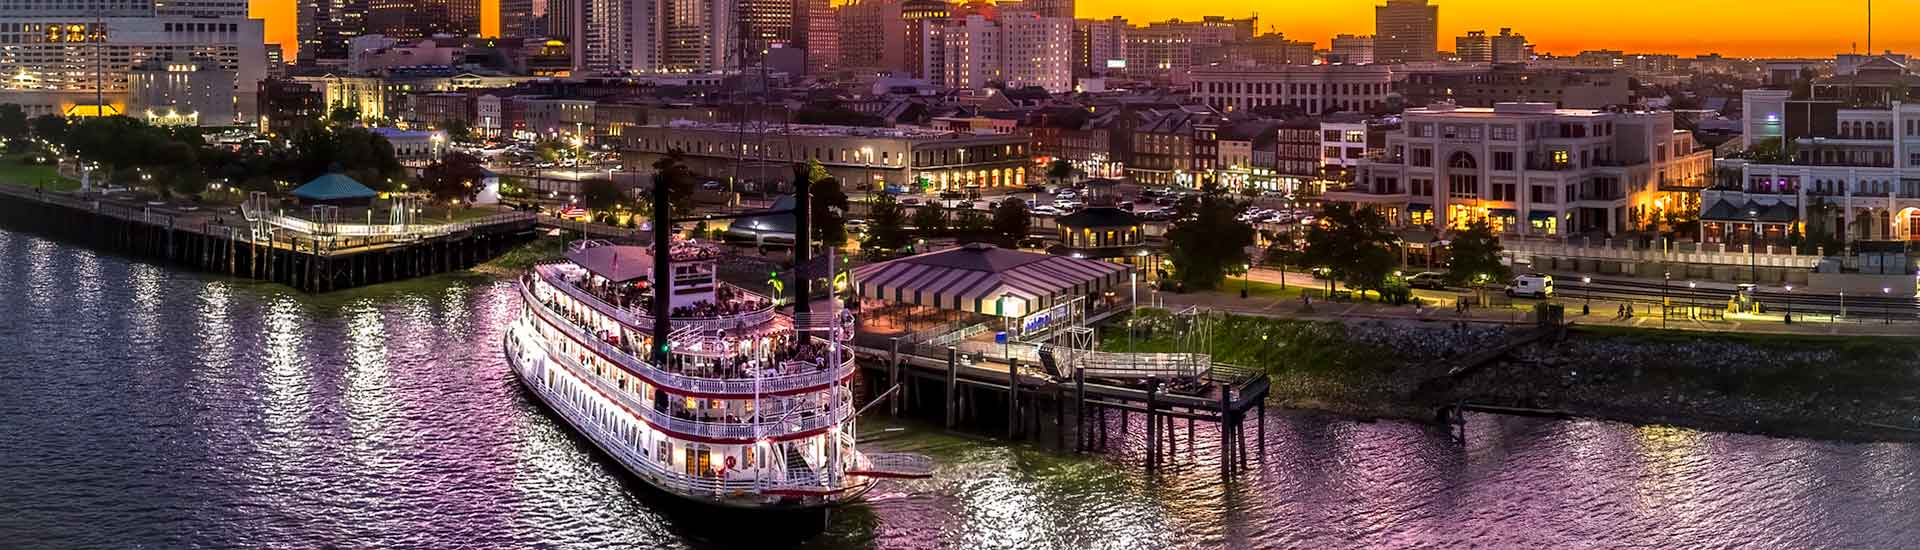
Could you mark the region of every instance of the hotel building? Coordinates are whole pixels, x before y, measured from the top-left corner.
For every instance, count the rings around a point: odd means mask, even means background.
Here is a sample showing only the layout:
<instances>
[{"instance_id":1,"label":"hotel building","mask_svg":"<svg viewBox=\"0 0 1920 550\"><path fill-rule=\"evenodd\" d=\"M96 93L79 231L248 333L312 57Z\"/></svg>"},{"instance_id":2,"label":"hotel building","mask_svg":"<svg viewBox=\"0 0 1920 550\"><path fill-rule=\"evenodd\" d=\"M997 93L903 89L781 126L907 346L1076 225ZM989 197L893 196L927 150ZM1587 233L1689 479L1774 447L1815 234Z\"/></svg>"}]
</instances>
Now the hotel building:
<instances>
[{"instance_id":1,"label":"hotel building","mask_svg":"<svg viewBox=\"0 0 1920 550\"><path fill-rule=\"evenodd\" d=\"M1797 95L1783 89L1760 89L1743 92L1745 143L1750 152L1744 158L1722 161L1729 173L1702 194L1703 218L1701 240L1742 243L1757 225L1763 238L1777 240L1797 224L1805 235L1853 241L1920 240L1920 96L1920 78L1892 59L1880 58L1863 63L1850 75L1815 80L1809 94Z\"/></svg>"},{"instance_id":2,"label":"hotel building","mask_svg":"<svg viewBox=\"0 0 1920 550\"><path fill-rule=\"evenodd\" d=\"M1013 187L1025 185L1032 157L1028 136L950 132L918 127L881 128L821 125L766 126L678 121L670 124L629 127L617 138L631 165L644 168L669 151L682 151L690 169L716 179L755 176L782 184L792 177L788 167L794 162L817 161L851 189L883 187L923 184L934 190Z\"/></svg>"},{"instance_id":3,"label":"hotel building","mask_svg":"<svg viewBox=\"0 0 1920 550\"><path fill-rule=\"evenodd\" d=\"M1340 111L1370 111L1385 106L1392 87L1392 72L1388 66L1327 65L1289 65L1263 68L1197 68L1190 71L1190 87L1193 97L1222 112L1245 111L1268 106L1292 106L1309 115Z\"/></svg>"},{"instance_id":4,"label":"hotel building","mask_svg":"<svg viewBox=\"0 0 1920 550\"><path fill-rule=\"evenodd\" d=\"M1548 236L1615 234L1640 229L1664 212L1680 208L1688 193L1662 189L1696 187L1711 166L1711 150L1698 149L1689 132L1674 129L1673 113L1561 109L1542 103L1503 103L1490 108L1463 108L1446 105L1406 110L1400 129L1387 133L1383 153L1359 163L1353 185L1328 190L1327 200L1355 203L1380 209L1398 224L1458 228L1475 219L1486 218L1498 233Z\"/></svg>"}]
</instances>

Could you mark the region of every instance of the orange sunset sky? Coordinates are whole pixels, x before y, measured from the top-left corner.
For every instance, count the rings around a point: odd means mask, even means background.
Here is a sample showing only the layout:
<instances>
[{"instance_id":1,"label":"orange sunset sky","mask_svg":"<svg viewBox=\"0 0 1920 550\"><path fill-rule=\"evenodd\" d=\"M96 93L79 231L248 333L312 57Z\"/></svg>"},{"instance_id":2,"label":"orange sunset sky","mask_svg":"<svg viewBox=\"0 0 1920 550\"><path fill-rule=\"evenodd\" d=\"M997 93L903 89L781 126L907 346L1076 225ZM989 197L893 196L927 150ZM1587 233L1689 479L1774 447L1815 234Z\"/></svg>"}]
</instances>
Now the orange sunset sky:
<instances>
[{"instance_id":1,"label":"orange sunset sky","mask_svg":"<svg viewBox=\"0 0 1920 550\"><path fill-rule=\"evenodd\" d=\"M1440 7L1441 50L1452 50L1451 38L1472 30L1512 27L1537 45L1540 52L1570 55L1584 49L1620 49L1635 53L1675 53L1685 55L1714 52L1730 56L1776 57L1823 57L1866 47L1866 0L1535 0L1435 0ZM1177 17L1195 20L1203 15L1247 16L1258 13L1261 33L1277 31L1299 40L1312 40L1324 49L1330 37L1339 33L1372 34L1374 0L1221 0L1209 2L1173 2L1162 0L1078 0L1078 17L1121 16L1136 24ZM1880 0L1874 7L1874 48L1920 54L1920 31L1910 23L1920 20L1920 0ZM290 58L294 55L296 0L252 0L251 15L266 20L267 41L283 44ZM490 35L498 31L497 0L483 0L483 31Z\"/></svg>"}]
</instances>

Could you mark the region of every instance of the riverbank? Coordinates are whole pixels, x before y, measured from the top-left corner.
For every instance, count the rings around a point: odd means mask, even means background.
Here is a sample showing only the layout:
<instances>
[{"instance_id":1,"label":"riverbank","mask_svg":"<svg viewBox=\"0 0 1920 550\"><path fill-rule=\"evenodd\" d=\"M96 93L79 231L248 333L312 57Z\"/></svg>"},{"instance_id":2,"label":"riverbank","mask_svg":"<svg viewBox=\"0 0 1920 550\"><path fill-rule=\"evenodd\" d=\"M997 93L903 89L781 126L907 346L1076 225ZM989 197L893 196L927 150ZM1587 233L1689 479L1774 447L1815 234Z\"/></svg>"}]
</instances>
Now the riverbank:
<instances>
[{"instance_id":1,"label":"riverbank","mask_svg":"<svg viewBox=\"0 0 1920 550\"><path fill-rule=\"evenodd\" d=\"M538 263L562 258L566 247L566 241L560 238L542 236L523 243L490 260L470 268L475 272L499 277L512 278L518 277Z\"/></svg>"},{"instance_id":2,"label":"riverbank","mask_svg":"<svg viewBox=\"0 0 1920 550\"><path fill-rule=\"evenodd\" d=\"M1393 418L1432 423L1438 408L1461 402L1559 411L1571 416L1729 432L1860 441L1920 441L1920 396L1902 390L1920 385L1920 342L1891 338L1676 333L1613 327L1574 327L1562 341L1528 345L1461 377L1449 379L1446 372L1465 356L1501 345L1525 327L1411 320L1314 321L1223 315L1211 330L1215 361L1265 369L1273 375L1272 402L1280 407L1314 410L1365 418ZM1179 351L1180 327L1161 310L1143 310L1139 329L1130 347L1124 325L1115 324L1102 335L1103 347L1110 350Z\"/></svg>"}]
</instances>

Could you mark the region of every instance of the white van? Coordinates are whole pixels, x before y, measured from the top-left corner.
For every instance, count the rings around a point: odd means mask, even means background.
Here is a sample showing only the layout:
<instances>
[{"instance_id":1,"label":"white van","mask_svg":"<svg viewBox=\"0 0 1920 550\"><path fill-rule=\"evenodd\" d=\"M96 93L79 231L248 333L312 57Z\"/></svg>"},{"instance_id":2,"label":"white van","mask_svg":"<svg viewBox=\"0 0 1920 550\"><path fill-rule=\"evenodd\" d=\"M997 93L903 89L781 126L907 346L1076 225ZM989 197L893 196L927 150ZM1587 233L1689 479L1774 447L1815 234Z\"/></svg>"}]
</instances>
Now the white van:
<instances>
[{"instance_id":1,"label":"white van","mask_svg":"<svg viewBox=\"0 0 1920 550\"><path fill-rule=\"evenodd\" d=\"M1540 298L1551 298L1554 292L1552 276L1548 275L1535 273L1530 273L1516 276L1506 290L1506 294L1511 297L1522 296Z\"/></svg>"}]
</instances>

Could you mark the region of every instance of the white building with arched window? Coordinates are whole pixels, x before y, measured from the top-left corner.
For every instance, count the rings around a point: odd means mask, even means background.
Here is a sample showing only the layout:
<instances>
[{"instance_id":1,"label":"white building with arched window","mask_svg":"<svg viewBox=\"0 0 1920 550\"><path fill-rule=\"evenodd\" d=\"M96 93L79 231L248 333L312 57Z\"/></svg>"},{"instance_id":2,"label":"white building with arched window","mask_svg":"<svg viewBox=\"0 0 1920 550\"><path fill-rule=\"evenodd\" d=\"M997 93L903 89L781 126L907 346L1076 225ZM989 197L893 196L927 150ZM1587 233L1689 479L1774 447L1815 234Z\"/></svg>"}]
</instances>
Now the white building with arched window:
<instances>
[{"instance_id":1,"label":"white building with arched window","mask_svg":"<svg viewBox=\"0 0 1920 550\"><path fill-rule=\"evenodd\" d=\"M1400 225L1459 228L1476 219L1486 219L1498 233L1549 236L1580 234L1615 234L1640 229L1685 206L1689 193L1667 189L1698 188L1711 165L1711 151L1697 148L1690 132L1674 129L1672 112L1559 109L1544 103L1501 103L1492 108L1461 108L1445 105L1407 110L1400 129L1388 133L1384 151L1359 163L1353 185L1327 193L1328 200L1350 202L1381 209Z\"/></svg>"}]
</instances>

